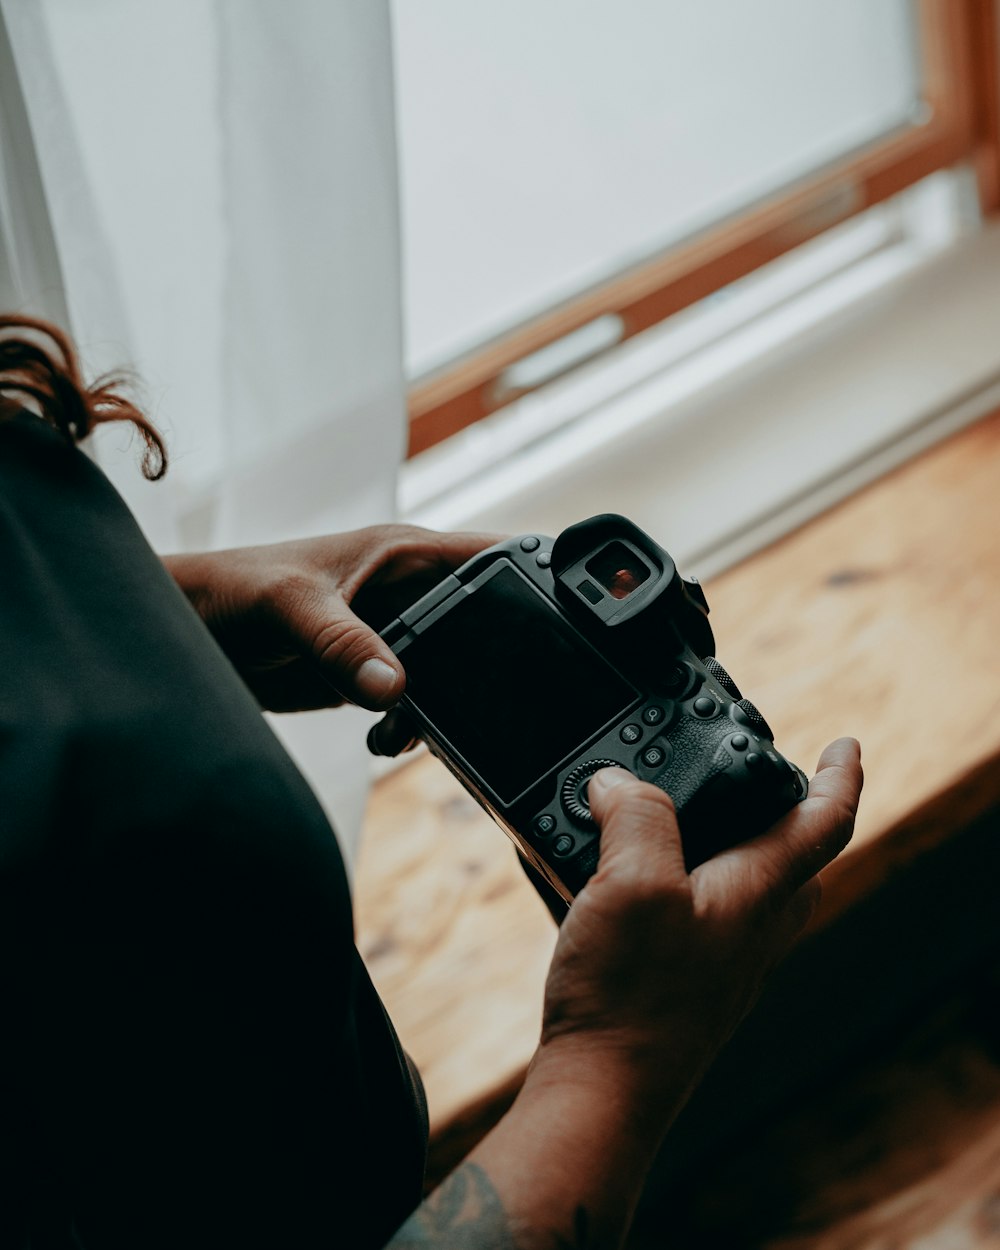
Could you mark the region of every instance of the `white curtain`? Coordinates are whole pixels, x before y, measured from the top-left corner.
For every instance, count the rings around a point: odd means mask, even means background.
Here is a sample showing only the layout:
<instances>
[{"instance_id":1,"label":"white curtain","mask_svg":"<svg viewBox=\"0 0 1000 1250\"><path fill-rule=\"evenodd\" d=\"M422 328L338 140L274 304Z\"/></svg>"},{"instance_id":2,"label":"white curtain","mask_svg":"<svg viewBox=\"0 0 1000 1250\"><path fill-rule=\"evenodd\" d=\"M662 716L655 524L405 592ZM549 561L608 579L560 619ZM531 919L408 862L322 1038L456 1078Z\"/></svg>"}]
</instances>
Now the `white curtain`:
<instances>
[{"instance_id":1,"label":"white curtain","mask_svg":"<svg viewBox=\"0 0 1000 1250\"><path fill-rule=\"evenodd\" d=\"M68 323L90 373L126 365L138 373L147 410L167 437L172 467L164 484L143 484L121 430L101 431L96 453L159 551L269 542L392 519L405 431L391 43L387 0L0 0L7 42L0 50L4 150L0 164L0 213L17 307ZM370 715L352 710L271 719L324 802L351 860L360 827L369 776L363 742Z\"/></svg>"}]
</instances>

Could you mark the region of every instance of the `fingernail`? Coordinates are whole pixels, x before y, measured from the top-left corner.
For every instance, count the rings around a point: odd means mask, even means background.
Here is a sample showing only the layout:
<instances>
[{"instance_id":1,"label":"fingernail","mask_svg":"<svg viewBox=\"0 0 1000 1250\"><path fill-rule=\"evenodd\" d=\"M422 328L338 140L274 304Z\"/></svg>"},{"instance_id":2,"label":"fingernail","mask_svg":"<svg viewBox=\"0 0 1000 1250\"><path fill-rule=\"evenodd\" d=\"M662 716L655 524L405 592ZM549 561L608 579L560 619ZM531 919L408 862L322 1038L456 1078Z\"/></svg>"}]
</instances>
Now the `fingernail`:
<instances>
[{"instance_id":1,"label":"fingernail","mask_svg":"<svg viewBox=\"0 0 1000 1250\"><path fill-rule=\"evenodd\" d=\"M592 791L595 786L600 790L606 790L619 785L628 780L632 776L626 769L614 767L605 767L594 774L589 783L588 789Z\"/></svg>"},{"instance_id":2,"label":"fingernail","mask_svg":"<svg viewBox=\"0 0 1000 1250\"><path fill-rule=\"evenodd\" d=\"M371 658L364 662L356 672L355 681L360 691L375 702L388 698L398 685L399 677L397 671L381 659Z\"/></svg>"}]
</instances>

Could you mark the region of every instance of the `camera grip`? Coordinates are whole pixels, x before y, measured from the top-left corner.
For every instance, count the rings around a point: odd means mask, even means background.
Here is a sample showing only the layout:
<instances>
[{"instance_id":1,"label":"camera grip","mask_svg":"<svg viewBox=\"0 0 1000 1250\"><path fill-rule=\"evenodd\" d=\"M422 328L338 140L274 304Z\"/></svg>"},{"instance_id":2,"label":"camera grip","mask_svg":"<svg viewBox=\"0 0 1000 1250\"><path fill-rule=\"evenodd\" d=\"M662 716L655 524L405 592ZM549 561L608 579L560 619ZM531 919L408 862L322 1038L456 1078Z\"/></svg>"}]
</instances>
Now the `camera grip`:
<instances>
[{"instance_id":1,"label":"camera grip","mask_svg":"<svg viewBox=\"0 0 1000 1250\"><path fill-rule=\"evenodd\" d=\"M674 752L669 764L649 780L671 796L675 804L688 870L724 849L764 832L803 798L807 785L804 775L765 740L755 742L753 751L735 749L732 743L746 740L732 720L725 716L705 723L685 716L672 727L670 739Z\"/></svg>"}]
</instances>

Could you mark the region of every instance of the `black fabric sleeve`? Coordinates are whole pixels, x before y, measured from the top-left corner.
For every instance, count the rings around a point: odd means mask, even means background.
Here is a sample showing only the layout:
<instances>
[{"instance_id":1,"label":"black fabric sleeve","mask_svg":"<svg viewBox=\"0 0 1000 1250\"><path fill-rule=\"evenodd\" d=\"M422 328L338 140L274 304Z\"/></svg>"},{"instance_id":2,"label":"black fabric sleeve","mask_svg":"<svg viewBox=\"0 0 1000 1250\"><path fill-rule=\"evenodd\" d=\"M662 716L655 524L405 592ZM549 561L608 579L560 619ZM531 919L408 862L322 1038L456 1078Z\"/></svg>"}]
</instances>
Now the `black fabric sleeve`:
<instances>
[{"instance_id":1,"label":"black fabric sleeve","mask_svg":"<svg viewBox=\"0 0 1000 1250\"><path fill-rule=\"evenodd\" d=\"M91 462L40 421L27 415L0 424L0 991L6 1018L0 1041L0 1161L0 1242L3 1246L113 1248L379 1246L419 1200L427 1122L405 1058L354 947L350 898L336 840L317 801L264 720L259 709L148 545L113 488Z\"/></svg>"}]
</instances>

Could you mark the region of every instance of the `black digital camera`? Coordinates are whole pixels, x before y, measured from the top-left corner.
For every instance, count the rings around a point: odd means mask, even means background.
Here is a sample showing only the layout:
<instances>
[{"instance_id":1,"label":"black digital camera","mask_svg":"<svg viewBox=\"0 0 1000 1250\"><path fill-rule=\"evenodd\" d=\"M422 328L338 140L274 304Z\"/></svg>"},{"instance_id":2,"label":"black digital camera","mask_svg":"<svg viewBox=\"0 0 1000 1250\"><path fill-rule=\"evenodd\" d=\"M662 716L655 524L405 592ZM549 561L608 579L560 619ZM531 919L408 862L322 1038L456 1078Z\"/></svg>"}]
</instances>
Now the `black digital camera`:
<instances>
[{"instance_id":1,"label":"black digital camera","mask_svg":"<svg viewBox=\"0 0 1000 1250\"><path fill-rule=\"evenodd\" d=\"M805 775L775 750L771 729L716 659L706 597L697 581L681 578L669 554L625 517L606 513L567 528L555 541L536 534L511 538L480 553L426 594L381 632L407 671L403 707L428 745L514 841L522 854L570 902L598 866L599 832L588 808L587 782L605 765L619 765L668 792L675 804L689 869L735 841L762 832L806 795Z\"/></svg>"}]
</instances>

